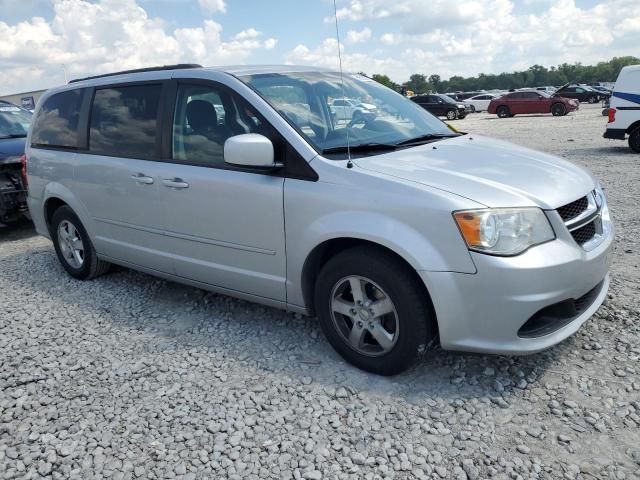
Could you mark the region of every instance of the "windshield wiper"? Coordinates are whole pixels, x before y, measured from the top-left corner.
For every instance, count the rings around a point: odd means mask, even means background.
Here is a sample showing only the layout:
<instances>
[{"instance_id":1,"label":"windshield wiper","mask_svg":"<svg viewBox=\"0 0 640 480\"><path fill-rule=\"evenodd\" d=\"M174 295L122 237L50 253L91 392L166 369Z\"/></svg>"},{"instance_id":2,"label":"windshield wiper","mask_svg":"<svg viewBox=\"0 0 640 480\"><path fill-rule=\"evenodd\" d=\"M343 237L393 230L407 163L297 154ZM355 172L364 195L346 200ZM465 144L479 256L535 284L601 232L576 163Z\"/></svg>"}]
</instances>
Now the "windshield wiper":
<instances>
[{"instance_id":1,"label":"windshield wiper","mask_svg":"<svg viewBox=\"0 0 640 480\"><path fill-rule=\"evenodd\" d=\"M398 148L398 144L370 143L363 143L365 144L350 145L348 149L346 145L333 147L322 150L322 154L347 153L348 151L353 152L379 151L382 150L394 150Z\"/></svg>"},{"instance_id":2,"label":"windshield wiper","mask_svg":"<svg viewBox=\"0 0 640 480\"><path fill-rule=\"evenodd\" d=\"M450 134L427 134L403 141L396 144L398 146L403 146L417 144L430 141L459 136L459 134L452 133Z\"/></svg>"}]
</instances>

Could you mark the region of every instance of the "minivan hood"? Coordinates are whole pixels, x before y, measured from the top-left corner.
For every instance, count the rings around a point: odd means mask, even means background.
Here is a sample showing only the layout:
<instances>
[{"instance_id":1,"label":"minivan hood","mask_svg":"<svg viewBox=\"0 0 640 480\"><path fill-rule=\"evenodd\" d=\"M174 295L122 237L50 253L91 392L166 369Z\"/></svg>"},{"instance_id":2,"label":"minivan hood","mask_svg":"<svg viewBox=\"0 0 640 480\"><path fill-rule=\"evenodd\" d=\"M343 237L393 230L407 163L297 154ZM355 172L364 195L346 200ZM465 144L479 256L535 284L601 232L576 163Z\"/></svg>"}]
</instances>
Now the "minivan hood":
<instances>
[{"instance_id":1,"label":"minivan hood","mask_svg":"<svg viewBox=\"0 0 640 480\"><path fill-rule=\"evenodd\" d=\"M354 164L363 169L415 182L462 196L490 207L538 206L544 209L554 209L580 198L595 188L596 182L589 172L569 162L554 156L502 141L476 135L468 134L389 153L355 159Z\"/></svg>"}]
</instances>

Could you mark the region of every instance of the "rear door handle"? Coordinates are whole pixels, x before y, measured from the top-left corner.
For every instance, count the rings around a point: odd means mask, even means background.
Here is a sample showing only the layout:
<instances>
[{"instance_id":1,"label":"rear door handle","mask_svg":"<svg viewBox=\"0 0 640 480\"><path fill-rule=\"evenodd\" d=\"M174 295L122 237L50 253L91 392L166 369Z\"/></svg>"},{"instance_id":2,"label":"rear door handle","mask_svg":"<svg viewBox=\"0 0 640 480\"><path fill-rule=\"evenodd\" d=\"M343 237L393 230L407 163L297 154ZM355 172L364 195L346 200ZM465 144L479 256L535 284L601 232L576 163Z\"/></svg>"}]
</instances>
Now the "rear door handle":
<instances>
[{"instance_id":1,"label":"rear door handle","mask_svg":"<svg viewBox=\"0 0 640 480\"><path fill-rule=\"evenodd\" d=\"M145 175L141 173L136 173L138 174L131 175L131 179L137 182L137 183L146 184L153 184L154 182L153 178Z\"/></svg>"},{"instance_id":2,"label":"rear door handle","mask_svg":"<svg viewBox=\"0 0 640 480\"><path fill-rule=\"evenodd\" d=\"M163 179L162 182L166 187L176 189L185 189L189 187L189 184L183 181L182 179L178 178L174 178L172 179Z\"/></svg>"}]
</instances>

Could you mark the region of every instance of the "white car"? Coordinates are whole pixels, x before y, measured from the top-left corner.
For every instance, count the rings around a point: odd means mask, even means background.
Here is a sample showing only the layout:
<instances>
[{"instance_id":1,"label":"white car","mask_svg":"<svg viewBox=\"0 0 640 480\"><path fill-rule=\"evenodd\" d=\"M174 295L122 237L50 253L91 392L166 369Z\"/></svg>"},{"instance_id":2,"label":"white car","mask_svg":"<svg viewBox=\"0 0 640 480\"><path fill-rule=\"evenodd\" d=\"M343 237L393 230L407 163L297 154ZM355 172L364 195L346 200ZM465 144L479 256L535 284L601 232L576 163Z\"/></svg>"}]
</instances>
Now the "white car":
<instances>
[{"instance_id":1,"label":"white car","mask_svg":"<svg viewBox=\"0 0 640 480\"><path fill-rule=\"evenodd\" d=\"M488 107L491 100L498 97L498 95L487 93L483 93L467 99L463 102L470 105L471 105L476 112L482 111L486 111Z\"/></svg>"},{"instance_id":2,"label":"white car","mask_svg":"<svg viewBox=\"0 0 640 480\"><path fill-rule=\"evenodd\" d=\"M330 103L331 111L335 116L335 120L356 120L360 118L364 118L368 115L374 115L377 109L376 105L367 103L360 103L346 97L345 99L335 99Z\"/></svg>"}]
</instances>

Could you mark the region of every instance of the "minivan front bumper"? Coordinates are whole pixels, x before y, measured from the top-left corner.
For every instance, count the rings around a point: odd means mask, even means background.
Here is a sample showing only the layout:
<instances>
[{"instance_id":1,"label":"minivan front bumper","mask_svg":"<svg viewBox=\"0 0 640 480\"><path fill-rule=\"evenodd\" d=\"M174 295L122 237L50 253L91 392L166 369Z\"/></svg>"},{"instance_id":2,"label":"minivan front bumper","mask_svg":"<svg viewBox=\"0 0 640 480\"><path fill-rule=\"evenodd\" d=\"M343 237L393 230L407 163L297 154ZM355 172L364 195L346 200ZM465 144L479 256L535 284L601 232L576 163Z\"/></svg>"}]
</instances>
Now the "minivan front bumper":
<instances>
[{"instance_id":1,"label":"minivan front bumper","mask_svg":"<svg viewBox=\"0 0 640 480\"><path fill-rule=\"evenodd\" d=\"M612 231L594 250L585 251L570 238L561 238L532 248L523 254L513 257L498 257L471 252L477 268L476 275L451 272L418 272L429 290L437 316L441 344L444 349L505 354L522 354L533 353L549 348L575 333L597 310L606 297L609 284L609 271L613 237Z\"/></svg>"}]
</instances>

